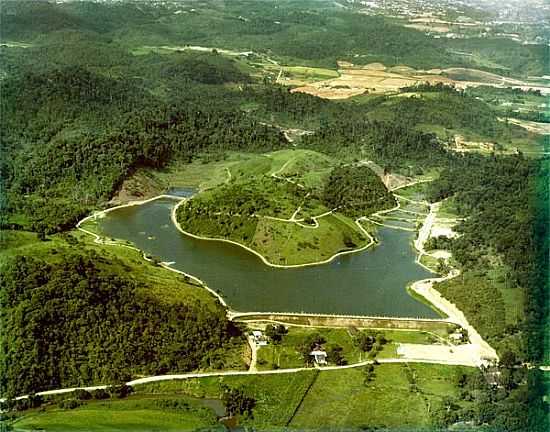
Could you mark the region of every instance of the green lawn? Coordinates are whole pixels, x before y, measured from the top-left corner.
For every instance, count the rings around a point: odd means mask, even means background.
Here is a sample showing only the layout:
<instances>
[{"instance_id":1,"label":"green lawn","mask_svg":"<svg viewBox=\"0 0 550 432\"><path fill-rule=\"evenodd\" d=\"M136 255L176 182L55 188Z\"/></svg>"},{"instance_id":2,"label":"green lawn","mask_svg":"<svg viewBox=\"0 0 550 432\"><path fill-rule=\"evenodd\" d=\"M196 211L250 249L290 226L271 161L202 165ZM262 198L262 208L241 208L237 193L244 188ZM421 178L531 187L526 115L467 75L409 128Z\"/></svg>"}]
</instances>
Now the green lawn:
<instances>
[{"instance_id":1,"label":"green lawn","mask_svg":"<svg viewBox=\"0 0 550 432\"><path fill-rule=\"evenodd\" d=\"M325 260L342 251L354 249L366 245L369 241L358 229L351 220L343 221L343 216L329 215L318 220L319 225L317 229L304 228L298 224L267 219L260 219L250 246L264 256L271 262L275 264L298 264ZM350 239L356 245L352 248L346 245L345 239Z\"/></svg>"}]
</instances>

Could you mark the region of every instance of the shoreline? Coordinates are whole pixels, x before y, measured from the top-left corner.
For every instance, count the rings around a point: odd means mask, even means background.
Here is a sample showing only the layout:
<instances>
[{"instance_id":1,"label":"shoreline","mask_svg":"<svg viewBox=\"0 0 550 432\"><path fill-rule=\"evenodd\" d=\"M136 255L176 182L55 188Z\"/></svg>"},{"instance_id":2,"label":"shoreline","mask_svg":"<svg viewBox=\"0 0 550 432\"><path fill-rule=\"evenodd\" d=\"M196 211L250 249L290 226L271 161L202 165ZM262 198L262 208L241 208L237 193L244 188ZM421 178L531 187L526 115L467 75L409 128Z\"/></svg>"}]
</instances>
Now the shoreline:
<instances>
[{"instance_id":1,"label":"shoreline","mask_svg":"<svg viewBox=\"0 0 550 432\"><path fill-rule=\"evenodd\" d=\"M452 268L450 272L445 276L424 279L413 282L409 287L412 292L424 299L436 309L447 315L447 320L459 326L467 331L470 344L476 347L476 354L481 364L491 361L498 361L499 357L494 348L491 347L468 321L465 315L456 305L445 298L439 291L434 288L434 284L443 282L457 277L462 273L458 269ZM427 254L424 248L424 243L428 239L439 209L441 202L430 204L430 211L418 233L418 237L413 244L418 253L416 263L434 274L433 270L420 262L421 257Z\"/></svg>"},{"instance_id":2,"label":"shoreline","mask_svg":"<svg viewBox=\"0 0 550 432\"><path fill-rule=\"evenodd\" d=\"M363 217L356 219L355 222L362 233L368 237L369 243L360 248L339 252L333 255L325 260L308 263L286 265L276 264L272 263L259 252L241 243L229 239L208 237L197 235L184 230L177 221L176 214L178 207L184 203L185 198L172 208L171 215L172 222L181 233L188 236L199 240L224 242L236 245L257 256L266 265L273 268L288 269L308 267L321 265L329 263L341 256L352 254L364 251L370 247L376 244L376 242L370 233L363 228L359 221L363 219Z\"/></svg>"},{"instance_id":3,"label":"shoreline","mask_svg":"<svg viewBox=\"0 0 550 432\"><path fill-rule=\"evenodd\" d=\"M446 314L447 318L432 319L420 318L364 316L313 313L271 312L240 312L232 310L221 296L210 288L201 280L194 276L173 268L165 263L159 263L162 268L187 276L200 283L200 286L215 296L226 309L227 316L230 321L248 316L284 315L293 316L308 316L343 318L357 318L401 321L436 322L455 324L468 331L469 344L475 347L474 356L466 361L447 361L431 359L400 358L378 359L379 363L424 363L458 365L473 367L479 367L490 361L498 361L498 357L494 349L484 341L477 331L470 325L462 312L432 287L434 283L453 278L461 273L455 268L446 277L423 279L412 283L406 290L409 296L410 290ZM126 383L128 385L137 385L152 382L205 377L210 376L271 374L302 372L313 368L289 368L285 369L260 371L227 371L199 373L195 372L180 374L169 374L135 379ZM175 219L175 210L186 198L167 195L161 195L142 201L134 201L96 212L84 218L76 224L76 229L94 237L94 243L126 247L141 253L146 261L152 262L145 252L134 246L115 241L105 240L100 235L80 227L87 221L119 208L143 204L162 198L167 198L180 200L171 213L171 217ZM429 235L436 214L432 211L436 204L431 204L429 213L424 222L414 243L415 248L419 253L417 259L418 264L433 272L420 263L420 258L425 252L422 245ZM84 387L77 387L43 391L35 394L43 395L60 394L82 389L89 391L108 387L108 384ZM374 359L344 366L330 366L320 370L334 370L359 367L368 364L373 364ZM27 398L27 395L15 397L16 400ZM176 222L177 230L183 231Z\"/></svg>"},{"instance_id":4,"label":"shoreline","mask_svg":"<svg viewBox=\"0 0 550 432\"><path fill-rule=\"evenodd\" d=\"M154 262L144 251L132 245L122 243L119 241L103 240L103 237L95 233L81 227L81 224L89 220L94 219L111 211L121 208L144 204L159 199L165 198L184 201L185 198L172 195L163 194L155 197L140 201L132 201L128 203L119 205L111 208L95 212L91 215L86 217L77 223L76 228L85 233L94 237L94 242L98 244L102 244L125 247L136 251L142 255L143 259L148 262ZM158 265L163 268L178 273L195 281L203 288L204 288L216 298L217 298L221 305L227 309L227 315L231 310L231 309L222 296L210 288L204 281L193 275L177 269L173 268L165 262L160 262Z\"/></svg>"},{"instance_id":5,"label":"shoreline","mask_svg":"<svg viewBox=\"0 0 550 432\"><path fill-rule=\"evenodd\" d=\"M460 273L456 269L445 277L421 279L410 284L406 289L407 294L412 296L411 292L425 300L432 307L446 315L446 318L430 319L415 317L356 316L368 319L382 319L400 321L432 321L446 322L458 325L468 331L470 343L476 346L479 352L478 359L485 358L498 361L498 356L492 347L484 341L477 331L471 326L462 312L453 304L441 296L439 292L433 288L433 284L455 277ZM184 202L186 198L168 195L160 195L146 200L132 202L96 212L80 221L76 228L94 237L96 243L121 246L134 250L140 253L146 261L152 262L145 252L132 245L124 244L118 241L105 240L99 235L80 227L84 222L98 217L115 209L144 204L158 199L165 198L179 200L179 203L175 205L171 212L171 217L179 231L191 237L197 237L186 233L175 220L175 213L179 205ZM162 261L159 266L165 269L188 277L197 282L217 299L226 309L226 313L229 320L248 315L265 315L269 314L278 315L302 315L302 313L288 312L257 312L253 311L241 312L232 309L221 295L213 290L203 281L195 276L174 268ZM416 259L418 264L432 273L434 272L419 261L424 252L422 247L426 237L429 233L435 217L433 210L434 204L430 205L430 211L419 232L418 238L414 241L414 247L419 253ZM310 315L340 318L351 317L341 314L322 314L310 313ZM358 220L369 218L359 218L354 222L372 239L368 246L375 242L360 224ZM234 243L242 247L247 248L235 242L226 240L217 240ZM354 251L350 251L343 254L354 253ZM218 239L205 239L215 241ZM310 265L298 265L302 267ZM257 255L255 251L249 250Z\"/></svg>"},{"instance_id":6,"label":"shoreline","mask_svg":"<svg viewBox=\"0 0 550 432\"><path fill-rule=\"evenodd\" d=\"M295 315L309 315L346 318L353 317L369 319L398 320L397 321L407 320L420 321L431 320L449 322L443 318L430 318L410 317L388 316L364 315L327 314L319 313L307 313L287 311L281 312L249 311L244 312L235 310L231 307L219 293L215 291L199 278L193 275L174 268L164 262L160 262L158 265L166 270L178 273L188 277L195 281L199 284L215 297L227 310L227 314L229 321L244 315L270 314ZM109 212L122 208L145 204L159 199L166 198L181 201L174 208L171 213L171 218L175 217L175 210L186 198L172 195L162 194L157 196L143 200L131 201L125 204L121 204L107 209L97 211L79 221L76 226L77 229L93 237L95 243L107 245L124 247L139 252L147 262L152 262L145 252L131 244L127 244L123 243L119 240L110 240L105 237L81 227L82 224L89 220L95 219ZM376 243L372 237L362 226L359 222L361 220L370 220L366 217L361 217L355 221L362 231L370 238L372 243ZM178 230L191 237L195 237L193 234L185 233L176 221L175 225ZM204 240L215 241L222 241L233 242L231 241L205 238ZM360 251L347 251L344 253L352 253ZM393 209L382 210L384 213ZM311 266L309 265L299 265L300 267ZM237 246L245 247L235 242ZM371 247L370 243L365 247ZM412 294L407 291L408 296Z\"/></svg>"}]
</instances>

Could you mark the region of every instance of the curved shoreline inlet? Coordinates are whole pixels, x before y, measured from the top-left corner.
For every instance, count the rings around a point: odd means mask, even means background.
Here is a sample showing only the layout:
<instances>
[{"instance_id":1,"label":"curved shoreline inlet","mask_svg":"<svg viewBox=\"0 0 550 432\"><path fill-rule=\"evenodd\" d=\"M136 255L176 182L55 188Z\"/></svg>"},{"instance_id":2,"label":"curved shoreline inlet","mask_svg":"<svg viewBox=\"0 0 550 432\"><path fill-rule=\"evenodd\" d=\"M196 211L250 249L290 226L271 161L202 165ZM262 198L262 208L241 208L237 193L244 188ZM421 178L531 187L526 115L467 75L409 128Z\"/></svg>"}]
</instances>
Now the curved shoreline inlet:
<instances>
[{"instance_id":1,"label":"curved shoreline inlet","mask_svg":"<svg viewBox=\"0 0 550 432\"><path fill-rule=\"evenodd\" d=\"M99 221L99 227L106 236L129 241L145 252L165 262L173 262L171 267L196 276L206 283L209 288L220 294L231 308L240 311L275 312L300 312L359 315L395 316L417 318L438 318L437 314L429 307L410 296L405 287L413 281L434 276L415 262L416 255L412 247L414 233L382 227L378 230L380 244L374 249L338 257L328 264L310 267L282 269L266 266L260 258L237 245L217 241L199 240L182 234L172 222L171 213L177 201L167 198L159 198L142 204L118 208L108 212Z\"/></svg>"}]
</instances>

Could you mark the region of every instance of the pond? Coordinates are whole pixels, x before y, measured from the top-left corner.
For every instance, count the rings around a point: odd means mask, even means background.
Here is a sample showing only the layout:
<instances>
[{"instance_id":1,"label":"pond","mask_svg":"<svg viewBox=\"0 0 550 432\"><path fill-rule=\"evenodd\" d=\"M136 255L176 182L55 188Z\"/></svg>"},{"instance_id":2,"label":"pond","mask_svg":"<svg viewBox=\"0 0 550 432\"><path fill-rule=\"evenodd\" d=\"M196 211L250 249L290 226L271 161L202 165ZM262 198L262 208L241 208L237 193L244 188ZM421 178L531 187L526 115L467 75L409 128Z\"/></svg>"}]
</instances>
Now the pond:
<instances>
[{"instance_id":1,"label":"pond","mask_svg":"<svg viewBox=\"0 0 550 432\"><path fill-rule=\"evenodd\" d=\"M390 228L380 227L377 234L380 244L369 250L339 257L330 263L316 266L288 269L273 268L266 265L255 255L236 245L220 242L194 239L179 232L171 221L171 211L178 201L167 198L161 198L144 204L120 208L107 213L100 221L100 229L109 237L131 241L140 249L167 262L173 262L172 267L200 278L213 290L220 293L230 307L236 311L326 313L360 315L438 318L437 314L427 306L411 297L406 290L407 283L434 275L415 263L415 253L412 247L414 233Z\"/></svg>"}]
</instances>

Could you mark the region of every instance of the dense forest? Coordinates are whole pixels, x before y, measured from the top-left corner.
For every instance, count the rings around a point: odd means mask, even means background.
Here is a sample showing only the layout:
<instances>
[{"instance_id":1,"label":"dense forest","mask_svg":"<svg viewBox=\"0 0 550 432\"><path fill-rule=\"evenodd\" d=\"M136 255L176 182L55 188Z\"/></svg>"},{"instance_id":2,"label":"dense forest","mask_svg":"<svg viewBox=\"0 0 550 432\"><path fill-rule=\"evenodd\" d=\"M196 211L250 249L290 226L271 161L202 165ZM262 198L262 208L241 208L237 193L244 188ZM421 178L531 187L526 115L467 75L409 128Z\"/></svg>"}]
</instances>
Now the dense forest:
<instances>
[{"instance_id":1,"label":"dense forest","mask_svg":"<svg viewBox=\"0 0 550 432\"><path fill-rule=\"evenodd\" d=\"M53 232L71 226L94 205L108 200L124 178L138 166L162 167L173 158L189 160L199 152L233 150L264 151L281 146L286 141L279 131L243 115L240 111L219 111L205 103L200 111L195 106L183 107L165 104L142 92L133 93L135 89L122 80L104 78L85 70L71 67L39 75L29 75L2 83L2 109L7 121L3 123L2 152L13 156L3 159L2 179L7 198L6 213L27 214L31 220L26 226L38 231Z\"/></svg>"},{"instance_id":2,"label":"dense forest","mask_svg":"<svg viewBox=\"0 0 550 432\"><path fill-rule=\"evenodd\" d=\"M385 17L360 14L329 1L301 0L286 0L275 6L269 2L259 2L250 0L228 1L207 0L199 4L170 4L145 5L140 2L121 2L102 4L88 4L84 2L69 2L57 5L39 1L6 1L1 14L3 37L7 40L36 42L60 32L81 31L129 46L156 45L179 45L183 43L273 54L282 58L296 60L318 66L334 66L337 60L347 60L362 64L378 61L391 66L404 64L417 68L425 68L459 66L481 68L505 74L544 75L547 55L544 45L526 45L507 39L473 38L466 41L458 40L436 39L416 30L404 27ZM479 57L491 59L491 63L476 62ZM459 55L465 52L473 55Z\"/></svg>"},{"instance_id":3,"label":"dense forest","mask_svg":"<svg viewBox=\"0 0 550 432\"><path fill-rule=\"evenodd\" d=\"M410 127L404 122L361 121L345 118L338 120L329 121L324 124L312 135L304 137L303 143L305 147L328 153L345 160L359 156L364 159L372 159L389 169L404 169L411 165L434 166L446 158L446 153L441 143L434 134L419 132Z\"/></svg>"},{"instance_id":4,"label":"dense forest","mask_svg":"<svg viewBox=\"0 0 550 432\"><path fill-rule=\"evenodd\" d=\"M378 176L369 168L365 166L341 166L333 169L324 187L323 194L323 200L326 206L332 209L337 208L339 212L351 217L366 216L380 210L391 208L396 204L395 200L392 195L388 191Z\"/></svg>"},{"instance_id":5,"label":"dense forest","mask_svg":"<svg viewBox=\"0 0 550 432\"><path fill-rule=\"evenodd\" d=\"M469 216L457 228L464 235L450 243L456 260L467 270L486 266L492 254L498 254L503 260L508 269L507 275L508 283L522 287L526 293L524 331L528 342L520 356L526 361L541 359L544 353L544 346L534 341L542 340L542 328L533 324L542 322L548 312L547 307L546 277L548 273L548 264L544 254L548 247L548 217L547 213L548 193L546 162L537 162L526 159L520 155L495 158L470 155L453 158L453 162L442 172L438 181L429 186L430 199L437 201L452 195L460 215Z\"/></svg>"},{"instance_id":6,"label":"dense forest","mask_svg":"<svg viewBox=\"0 0 550 432\"><path fill-rule=\"evenodd\" d=\"M129 276L114 272L108 260L96 253L73 253L64 255L60 263L49 263L33 257L17 257L2 267L0 278L0 324L2 331L0 350L0 393L9 397L48 389L103 383L121 383L136 375L150 375L212 367L223 368L224 356L219 355L234 337L239 337L240 332L227 320L224 309L219 305L215 311L200 304L177 303L167 304L137 292L140 282Z\"/></svg>"}]
</instances>

